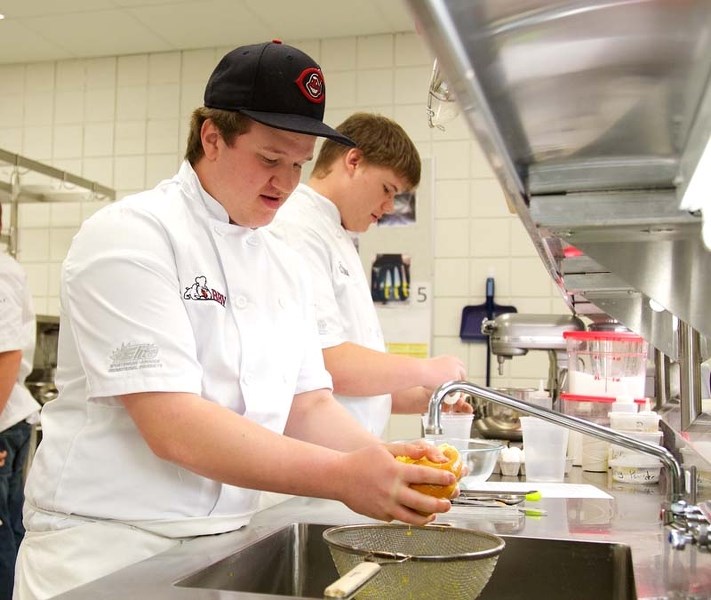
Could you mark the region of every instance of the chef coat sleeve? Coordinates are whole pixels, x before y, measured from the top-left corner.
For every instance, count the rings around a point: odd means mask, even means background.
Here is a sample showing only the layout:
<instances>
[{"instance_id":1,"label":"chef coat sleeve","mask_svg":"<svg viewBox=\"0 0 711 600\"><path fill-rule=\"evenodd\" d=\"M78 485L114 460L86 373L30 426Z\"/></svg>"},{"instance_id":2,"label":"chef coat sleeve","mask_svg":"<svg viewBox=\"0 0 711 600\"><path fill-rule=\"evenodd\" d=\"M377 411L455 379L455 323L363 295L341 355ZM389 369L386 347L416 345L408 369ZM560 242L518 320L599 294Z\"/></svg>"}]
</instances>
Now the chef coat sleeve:
<instances>
[{"instance_id":1,"label":"chef coat sleeve","mask_svg":"<svg viewBox=\"0 0 711 600\"><path fill-rule=\"evenodd\" d=\"M24 291L27 284L24 275L19 266L14 265L8 257L3 257L0 261L0 352L5 352L23 349L23 313Z\"/></svg>"},{"instance_id":2,"label":"chef coat sleeve","mask_svg":"<svg viewBox=\"0 0 711 600\"><path fill-rule=\"evenodd\" d=\"M101 211L85 222L74 241L63 266L61 301L87 381L89 396L99 397L151 391L175 391L200 394L202 369L197 359L195 336L181 297L175 257L169 234L155 215L124 207L119 203Z\"/></svg>"}]
</instances>

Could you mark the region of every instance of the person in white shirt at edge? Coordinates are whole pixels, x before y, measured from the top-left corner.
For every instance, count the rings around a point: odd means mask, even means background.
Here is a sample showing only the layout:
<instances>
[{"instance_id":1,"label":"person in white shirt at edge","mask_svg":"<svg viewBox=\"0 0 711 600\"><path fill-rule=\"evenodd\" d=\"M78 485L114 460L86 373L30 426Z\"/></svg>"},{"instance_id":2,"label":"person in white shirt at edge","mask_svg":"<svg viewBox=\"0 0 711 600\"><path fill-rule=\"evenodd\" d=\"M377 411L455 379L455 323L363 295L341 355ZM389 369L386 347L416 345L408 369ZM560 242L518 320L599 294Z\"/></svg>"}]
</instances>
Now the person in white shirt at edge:
<instances>
[{"instance_id":1,"label":"person in white shirt at edge","mask_svg":"<svg viewBox=\"0 0 711 600\"><path fill-rule=\"evenodd\" d=\"M258 505L260 490L339 500L358 513L380 520L424 524L451 508L450 500L433 498L410 488L410 483L452 484L455 477L447 471L396 461L398 455L446 460L436 448L422 444L385 444L368 432L334 399L319 344L308 277L296 253L262 231L298 184L302 166L312 158L317 135L350 145L351 141L323 123L325 88L320 67L303 52L277 41L237 48L221 59L205 87L204 106L194 111L185 159L177 175L154 188L107 206L83 223L62 266L57 377L58 397L43 407L43 436L27 482L24 521L27 531L18 556L14 597L19 600L51 597L199 536L232 531L248 524Z\"/></svg>"},{"instance_id":2,"label":"person in white shirt at edge","mask_svg":"<svg viewBox=\"0 0 711 600\"><path fill-rule=\"evenodd\" d=\"M354 140L356 148L324 140L307 185L300 183L267 230L296 249L311 269L317 320L325 364L333 379L334 391L339 401L375 435L382 436L391 413L425 413L433 389L445 382L466 378L464 364L459 358L445 355L422 359L387 353L380 324L373 302L370 288L351 234L365 232L384 215L394 212L394 199L397 194L414 190L420 182L421 161L415 145L399 124L383 116L369 113L355 113L335 129ZM453 410L471 413L472 407L459 397Z\"/></svg>"},{"instance_id":3,"label":"person in white shirt at edge","mask_svg":"<svg viewBox=\"0 0 711 600\"><path fill-rule=\"evenodd\" d=\"M3 253L0 257L0 600L12 599L15 562L18 549L24 534L22 519L24 473L29 454L32 423L37 423L40 404L34 400L24 383L32 368L35 348L36 324L28 282L22 266L12 257ZM0 231L2 228L2 209L0 205Z\"/></svg>"}]
</instances>

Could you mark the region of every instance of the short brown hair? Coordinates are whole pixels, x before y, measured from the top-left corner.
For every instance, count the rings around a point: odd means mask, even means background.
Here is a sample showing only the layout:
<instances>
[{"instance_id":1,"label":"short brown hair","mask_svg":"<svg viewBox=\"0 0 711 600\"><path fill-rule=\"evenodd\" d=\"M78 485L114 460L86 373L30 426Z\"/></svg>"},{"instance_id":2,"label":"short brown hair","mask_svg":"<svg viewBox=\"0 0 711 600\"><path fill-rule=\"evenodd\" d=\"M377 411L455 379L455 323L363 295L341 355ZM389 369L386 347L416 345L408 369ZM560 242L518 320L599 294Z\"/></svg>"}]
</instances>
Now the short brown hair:
<instances>
[{"instance_id":1,"label":"short brown hair","mask_svg":"<svg viewBox=\"0 0 711 600\"><path fill-rule=\"evenodd\" d=\"M204 156L204 151L201 138L201 129L204 122L209 119L214 123L227 145L232 146L236 137L250 130L252 120L238 112L202 107L193 110L185 155L186 160L193 166Z\"/></svg>"},{"instance_id":2,"label":"short brown hair","mask_svg":"<svg viewBox=\"0 0 711 600\"><path fill-rule=\"evenodd\" d=\"M364 159L368 164L391 169L400 177L407 181L411 189L419 185L421 173L421 160L415 145L401 126L392 120L381 115L361 112L351 115L335 129L355 141L357 147L363 154ZM330 171L331 165L341 156L351 149L326 138L323 144L315 163L312 174L316 179L323 179Z\"/></svg>"}]
</instances>

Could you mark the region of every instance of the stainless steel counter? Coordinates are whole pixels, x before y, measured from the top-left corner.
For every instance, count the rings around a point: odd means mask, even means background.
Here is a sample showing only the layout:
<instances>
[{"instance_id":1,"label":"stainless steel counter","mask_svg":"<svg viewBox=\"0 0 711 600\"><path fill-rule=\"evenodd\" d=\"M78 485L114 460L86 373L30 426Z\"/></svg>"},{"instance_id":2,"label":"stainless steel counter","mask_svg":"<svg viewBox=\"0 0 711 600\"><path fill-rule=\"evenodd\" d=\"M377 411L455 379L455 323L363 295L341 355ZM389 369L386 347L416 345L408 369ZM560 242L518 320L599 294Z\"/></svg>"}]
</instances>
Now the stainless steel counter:
<instances>
[{"instance_id":1,"label":"stainless steel counter","mask_svg":"<svg viewBox=\"0 0 711 600\"><path fill-rule=\"evenodd\" d=\"M666 541L665 531L658 519L661 498L659 486L632 486L613 482L608 474L584 472L576 466L566 481L572 483L589 483L608 492L614 499L568 498L544 498L535 505L548 511L545 517L512 517L510 512L500 517L460 508L438 519L456 526L484 529L506 536L585 540L623 543L631 547L637 593L639 599L690 599L711 598L711 554L691 547L681 551L673 550ZM294 498L259 512L248 527L236 532L192 540L174 549L57 597L62 600L130 599L173 600L189 598L193 600L260 600L284 598L283 596L179 587L174 583L228 556L284 526L295 522L330 524L360 523L367 520L336 502L305 498ZM556 565L551 565L551 577L555 573Z\"/></svg>"}]
</instances>

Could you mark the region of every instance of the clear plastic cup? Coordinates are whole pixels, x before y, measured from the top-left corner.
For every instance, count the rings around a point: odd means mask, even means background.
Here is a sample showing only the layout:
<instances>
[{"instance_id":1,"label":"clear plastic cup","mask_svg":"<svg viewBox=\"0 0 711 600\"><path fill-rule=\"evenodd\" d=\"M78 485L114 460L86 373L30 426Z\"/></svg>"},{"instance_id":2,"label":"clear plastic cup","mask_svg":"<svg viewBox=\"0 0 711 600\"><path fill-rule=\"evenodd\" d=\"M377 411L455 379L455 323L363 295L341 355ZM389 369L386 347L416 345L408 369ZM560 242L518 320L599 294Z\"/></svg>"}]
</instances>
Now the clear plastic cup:
<instances>
[{"instance_id":1,"label":"clear plastic cup","mask_svg":"<svg viewBox=\"0 0 711 600\"><path fill-rule=\"evenodd\" d=\"M440 423L443 431L441 436L445 439L467 439L471 438L471 431L473 420L473 413L441 413L440 418ZM423 431L428 423L428 414L422 415Z\"/></svg>"},{"instance_id":2,"label":"clear plastic cup","mask_svg":"<svg viewBox=\"0 0 711 600\"><path fill-rule=\"evenodd\" d=\"M550 482L560 482L564 480L569 430L564 427L553 424L535 417L521 417L523 444L523 449L525 457L525 476L527 481Z\"/></svg>"}]
</instances>

